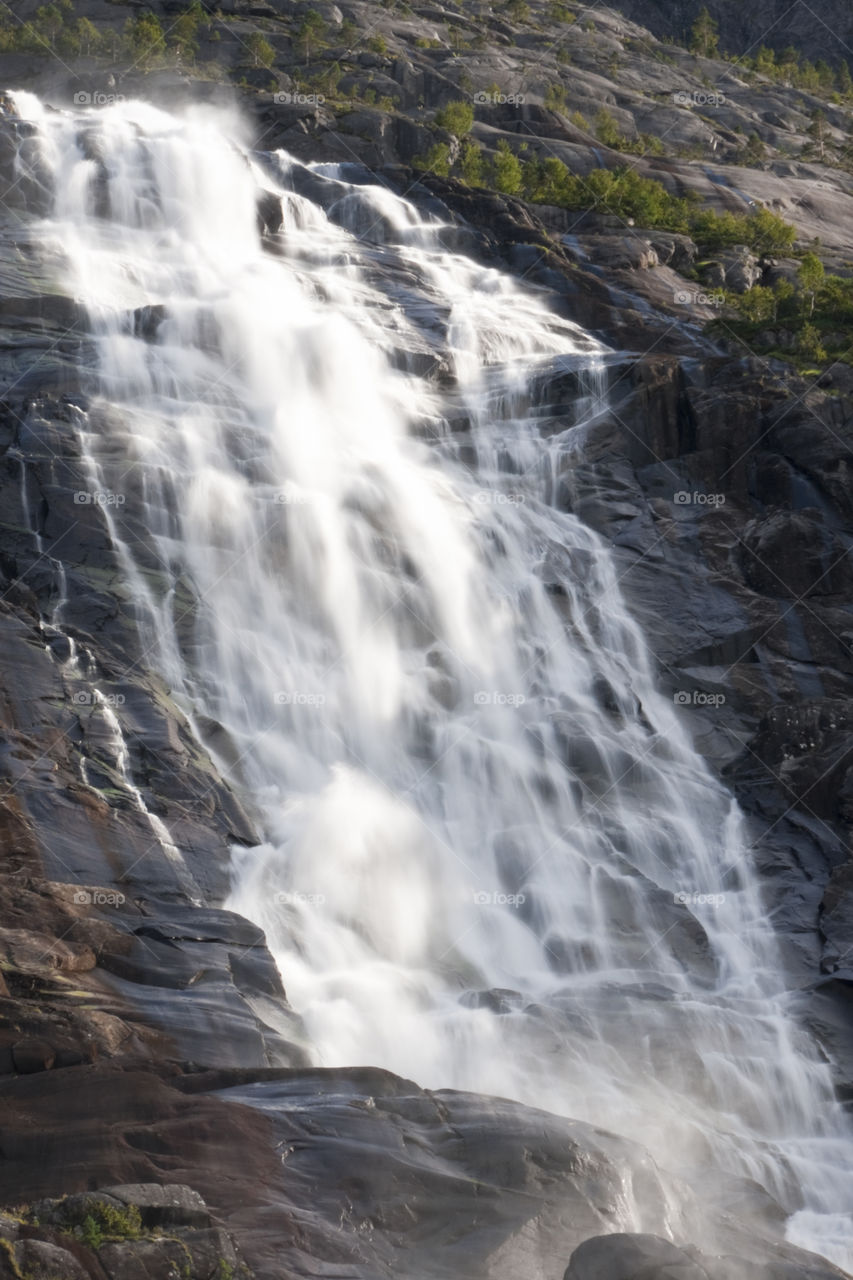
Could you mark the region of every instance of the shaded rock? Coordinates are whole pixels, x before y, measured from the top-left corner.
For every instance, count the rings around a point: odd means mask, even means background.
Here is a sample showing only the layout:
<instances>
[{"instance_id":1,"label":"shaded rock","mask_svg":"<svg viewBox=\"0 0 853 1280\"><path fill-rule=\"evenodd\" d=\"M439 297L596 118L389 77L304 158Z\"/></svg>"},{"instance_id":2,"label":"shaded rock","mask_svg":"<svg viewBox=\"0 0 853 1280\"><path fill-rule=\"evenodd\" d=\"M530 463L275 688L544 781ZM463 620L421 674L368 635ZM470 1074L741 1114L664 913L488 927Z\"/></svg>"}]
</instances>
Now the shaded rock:
<instances>
[{"instance_id":1,"label":"shaded rock","mask_svg":"<svg viewBox=\"0 0 853 1280\"><path fill-rule=\"evenodd\" d=\"M202 1197L190 1187L177 1184L144 1184L138 1183L105 1187L103 1193L126 1206L133 1206L139 1210L143 1226L148 1229L171 1226L210 1227L210 1213Z\"/></svg>"},{"instance_id":2,"label":"shaded rock","mask_svg":"<svg viewBox=\"0 0 853 1280\"><path fill-rule=\"evenodd\" d=\"M771 596L806 597L828 595L849 591L853 585L853 566L849 552L837 535L827 527L821 512L809 509L794 511L776 511L748 522L742 532L742 561L745 580L755 591Z\"/></svg>"},{"instance_id":3,"label":"shaded rock","mask_svg":"<svg viewBox=\"0 0 853 1280\"><path fill-rule=\"evenodd\" d=\"M721 254L720 258L724 271L724 283L726 287L738 293L744 293L761 280L762 272L758 258L744 246L737 246L730 251Z\"/></svg>"},{"instance_id":4,"label":"shaded rock","mask_svg":"<svg viewBox=\"0 0 853 1280\"><path fill-rule=\"evenodd\" d=\"M661 264L671 267L681 274L688 274L695 266L697 254L697 246L689 236L653 230L645 233Z\"/></svg>"},{"instance_id":5,"label":"shaded rock","mask_svg":"<svg viewBox=\"0 0 853 1280\"><path fill-rule=\"evenodd\" d=\"M53 1047L45 1041L31 1040L21 1040L12 1045L12 1056L15 1070L22 1074L26 1074L49 1070L53 1067L56 1060L56 1053Z\"/></svg>"},{"instance_id":6,"label":"shaded rock","mask_svg":"<svg viewBox=\"0 0 853 1280\"><path fill-rule=\"evenodd\" d=\"M70 1252L56 1244L41 1240L25 1239L19 1247L20 1259L20 1275L25 1275L28 1280L90 1280L90 1274Z\"/></svg>"},{"instance_id":7,"label":"shaded rock","mask_svg":"<svg viewBox=\"0 0 853 1280\"><path fill-rule=\"evenodd\" d=\"M684 1251L659 1236L618 1233L587 1240L573 1254L563 1280L709 1280L709 1273Z\"/></svg>"},{"instance_id":8,"label":"shaded rock","mask_svg":"<svg viewBox=\"0 0 853 1280\"><path fill-rule=\"evenodd\" d=\"M850 798L853 792L853 707L849 702L825 699L793 705L786 704L773 707L762 720L758 732L751 740L743 756L726 769L767 789L781 791L789 805L801 805L808 812L832 820L850 820Z\"/></svg>"}]
</instances>

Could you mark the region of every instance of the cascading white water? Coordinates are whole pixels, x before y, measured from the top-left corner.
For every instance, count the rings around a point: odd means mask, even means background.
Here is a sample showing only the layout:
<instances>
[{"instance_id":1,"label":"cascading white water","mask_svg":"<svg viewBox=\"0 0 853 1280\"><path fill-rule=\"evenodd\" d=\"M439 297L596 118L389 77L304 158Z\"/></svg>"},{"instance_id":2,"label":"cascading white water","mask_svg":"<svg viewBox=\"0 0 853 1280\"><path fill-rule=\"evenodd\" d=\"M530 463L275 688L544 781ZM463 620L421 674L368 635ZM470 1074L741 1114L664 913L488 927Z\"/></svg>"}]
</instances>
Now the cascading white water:
<instances>
[{"instance_id":1,"label":"cascading white water","mask_svg":"<svg viewBox=\"0 0 853 1280\"><path fill-rule=\"evenodd\" d=\"M55 195L43 232L65 248L68 287L87 303L97 344L99 386L82 433L92 486L128 496L109 524L136 600L147 652L193 723L219 722L232 743L226 771L253 795L266 832L263 846L236 853L232 906L263 925L318 1063L382 1065L427 1085L499 1093L595 1123L644 1142L662 1163L715 1193L740 1177L760 1181L788 1210L790 1239L852 1267L851 1142L825 1068L787 1013L781 967L733 802L692 749L672 705L657 693L642 636L624 607L609 550L587 527L554 507L556 483L583 445L583 423L605 407L607 351L549 309L546 296L449 250L452 230L379 186L353 183L335 166L296 167L285 155L251 156L232 121L196 113L178 118L137 103L93 113L46 113L31 95L15 95L18 112L37 126L37 148L20 162L39 166ZM255 209L260 187L281 198L285 226L262 247ZM550 407L547 389L558 382L577 391Z\"/></svg>"}]
</instances>

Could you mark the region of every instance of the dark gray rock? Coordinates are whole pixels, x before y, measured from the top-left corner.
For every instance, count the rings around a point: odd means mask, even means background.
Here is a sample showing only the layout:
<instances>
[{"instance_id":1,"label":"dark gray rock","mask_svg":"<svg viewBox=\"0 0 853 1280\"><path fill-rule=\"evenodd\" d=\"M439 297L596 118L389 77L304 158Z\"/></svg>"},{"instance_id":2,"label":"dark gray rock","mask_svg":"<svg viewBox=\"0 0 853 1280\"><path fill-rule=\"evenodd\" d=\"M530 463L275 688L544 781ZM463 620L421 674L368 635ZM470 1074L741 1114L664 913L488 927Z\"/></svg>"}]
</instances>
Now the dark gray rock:
<instances>
[{"instance_id":1,"label":"dark gray rock","mask_svg":"<svg viewBox=\"0 0 853 1280\"><path fill-rule=\"evenodd\" d=\"M709 1272L684 1251L659 1236L620 1233L587 1240L572 1255L564 1280L711 1280Z\"/></svg>"},{"instance_id":2,"label":"dark gray rock","mask_svg":"<svg viewBox=\"0 0 853 1280\"><path fill-rule=\"evenodd\" d=\"M161 1227L178 1227L206 1228L210 1226L210 1212L201 1196L190 1187L177 1184L138 1184L113 1185L102 1190L105 1195L126 1206L133 1206L139 1210L143 1227L150 1230Z\"/></svg>"}]
</instances>

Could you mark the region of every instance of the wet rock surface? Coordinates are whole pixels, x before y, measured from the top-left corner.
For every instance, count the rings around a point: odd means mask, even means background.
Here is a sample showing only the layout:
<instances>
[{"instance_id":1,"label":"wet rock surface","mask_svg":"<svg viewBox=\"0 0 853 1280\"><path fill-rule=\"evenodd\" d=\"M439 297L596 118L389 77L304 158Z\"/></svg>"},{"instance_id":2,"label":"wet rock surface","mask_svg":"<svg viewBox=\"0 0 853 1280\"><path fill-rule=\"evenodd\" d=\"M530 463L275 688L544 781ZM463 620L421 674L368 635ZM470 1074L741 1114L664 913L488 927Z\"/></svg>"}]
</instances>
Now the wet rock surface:
<instances>
[{"instance_id":1,"label":"wet rock surface","mask_svg":"<svg viewBox=\"0 0 853 1280\"><path fill-rule=\"evenodd\" d=\"M563 1280L746 1280L750 1275L765 1280L794 1280L795 1275L812 1280L831 1280L838 1272L817 1260L801 1266L780 1256L771 1262L758 1266L742 1257L708 1255L691 1246L680 1248L659 1236L619 1233L588 1240L574 1252Z\"/></svg>"}]
</instances>

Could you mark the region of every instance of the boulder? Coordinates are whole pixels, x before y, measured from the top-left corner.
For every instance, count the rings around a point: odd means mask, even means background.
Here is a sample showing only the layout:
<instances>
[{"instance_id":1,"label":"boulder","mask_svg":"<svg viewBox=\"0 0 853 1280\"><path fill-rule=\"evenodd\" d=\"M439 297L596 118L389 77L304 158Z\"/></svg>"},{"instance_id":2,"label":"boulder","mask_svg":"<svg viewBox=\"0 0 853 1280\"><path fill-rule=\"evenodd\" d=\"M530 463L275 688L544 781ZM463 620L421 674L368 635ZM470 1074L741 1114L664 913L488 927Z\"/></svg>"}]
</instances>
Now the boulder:
<instances>
[{"instance_id":1,"label":"boulder","mask_svg":"<svg viewBox=\"0 0 853 1280\"><path fill-rule=\"evenodd\" d=\"M25 1239L15 1251L20 1257L18 1277L24 1276L29 1280L91 1280L91 1275L74 1256L70 1251L48 1241L33 1239Z\"/></svg>"},{"instance_id":2,"label":"boulder","mask_svg":"<svg viewBox=\"0 0 853 1280\"><path fill-rule=\"evenodd\" d=\"M849 593L853 585L853 561L841 538L828 527L821 512L815 509L802 509L795 511L778 510L746 522L741 536L743 573L749 586L763 595L798 599Z\"/></svg>"},{"instance_id":3,"label":"boulder","mask_svg":"<svg viewBox=\"0 0 853 1280\"><path fill-rule=\"evenodd\" d=\"M660 1236L618 1233L589 1239L574 1250L563 1280L711 1280L709 1273L693 1257Z\"/></svg>"},{"instance_id":4,"label":"boulder","mask_svg":"<svg viewBox=\"0 0 853 1280\"><path fill-rule=\"evenodd\" d=\"M144 1229L152 1229L162 1227L210 1227L210 1213L201 1195L190 1187L178 1184L141 1184L123 1184L104 1188L104 1194L126 1206L133 1206L139 1210Z\"/></svg>"}]
</instances>

